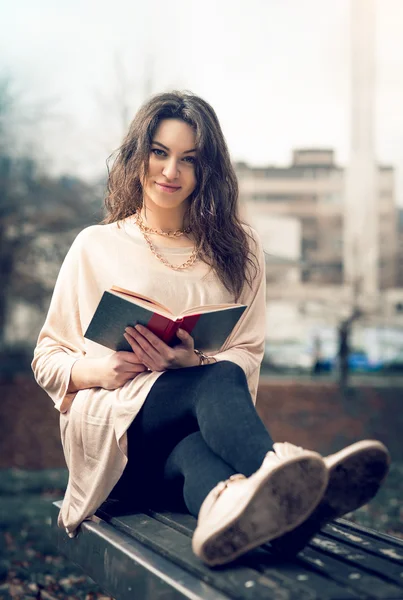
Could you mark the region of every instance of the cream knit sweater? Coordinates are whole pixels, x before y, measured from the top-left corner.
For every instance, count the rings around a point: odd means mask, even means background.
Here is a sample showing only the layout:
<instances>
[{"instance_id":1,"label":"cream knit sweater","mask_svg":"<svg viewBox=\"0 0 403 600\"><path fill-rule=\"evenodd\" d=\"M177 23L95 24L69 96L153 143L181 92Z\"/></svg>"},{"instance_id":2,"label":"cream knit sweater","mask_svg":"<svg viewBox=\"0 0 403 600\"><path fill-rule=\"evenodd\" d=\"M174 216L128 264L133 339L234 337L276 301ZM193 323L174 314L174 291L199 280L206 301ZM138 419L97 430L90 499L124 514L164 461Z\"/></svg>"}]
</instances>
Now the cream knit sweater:
<instances>
[{"instance_id":1,"label":"cream knit sweater","mask_svg":"<svg viewBox=\"0 0 403 600\"><path fill-rule=\"evenodd\" d=\"M32 363L32 367L36 380L52 399L60 413L61 438L69 474L69 480L59 518L59 525L72 535L83 520L90 518L110 493L120 478L127 463L127 429L140 410L149 391L161 372L144 372L118 389L111 391L100 388L83 389L76 393L67 393L72 366L78 358L104 356L112 351L82 337L103 293L114 284L153 297L171 309L174 314L193 306L233 302L233 298L210 268L200 261L185 271L173 271L158 261L150 251L137 227L130 218L118 223L92 226L80 232L73 243L62 265L55 287L47 317L39 336ZM252 289L246 284L239 301L248 307L235 329L224 345L215 356L217 360L229 360L239 365L245 372L252 397L255 403L260 365L264 350L265 326L265 280L264 257L260 241L254 231L250 230L257 244L254 252L258 258L259 273L253 283ZM167 248L157 247L173 264L183 263L190 254L192 248Z\"/></svg>"}]
</instances>

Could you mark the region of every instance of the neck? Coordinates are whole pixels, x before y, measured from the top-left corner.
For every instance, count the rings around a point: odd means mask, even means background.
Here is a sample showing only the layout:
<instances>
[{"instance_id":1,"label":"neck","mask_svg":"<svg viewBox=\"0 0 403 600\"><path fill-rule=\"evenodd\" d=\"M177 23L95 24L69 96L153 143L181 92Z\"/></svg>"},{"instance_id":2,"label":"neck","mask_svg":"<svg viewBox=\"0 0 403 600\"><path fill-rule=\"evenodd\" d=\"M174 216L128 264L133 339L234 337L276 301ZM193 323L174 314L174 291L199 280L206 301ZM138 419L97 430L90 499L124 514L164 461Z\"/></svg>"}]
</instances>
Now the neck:
<instances>
[{"instance_id":1,"label":"neck","mask_svg":"<svg viewBox=\"0 0 403 600\"><path fill-rule=\"evenodd\" d=\"M181 206L175 209L162 209L154 205L151 208L147 203L147 206L143 206L141 210L141 216L145 225L152 228L159 229L165 232L171 232L184 229L185 225L184 223L185 209Z\"/></svg>"}]
</instances>

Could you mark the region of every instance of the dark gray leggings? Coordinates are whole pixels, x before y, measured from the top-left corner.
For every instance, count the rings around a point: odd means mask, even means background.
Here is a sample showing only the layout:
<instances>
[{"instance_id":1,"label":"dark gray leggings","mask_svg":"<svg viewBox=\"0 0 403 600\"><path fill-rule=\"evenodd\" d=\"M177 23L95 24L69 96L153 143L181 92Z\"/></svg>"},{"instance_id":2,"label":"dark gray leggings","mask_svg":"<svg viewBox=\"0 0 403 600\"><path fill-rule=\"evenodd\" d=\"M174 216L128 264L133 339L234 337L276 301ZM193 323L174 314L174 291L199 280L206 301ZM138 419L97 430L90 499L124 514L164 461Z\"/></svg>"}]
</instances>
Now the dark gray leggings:
<instances>
[{"instance_id":1,"label":"dark gray leggings","mask_svg":"<svg viewBox=\"0 0 403 600\"><path fill-rule=\"evenodd\" d=\"M203 500L215 485L235 473L242 473L249 476L259 468L266 453L272 449L273 441L253 405L244 372L240 367L228 361L205 366L166 371L154 384L142 408L128 430L128 464L122 477L111 496L135 495L138 500L157 507L184 508L183 503L190 513L197 516Z\"/></svg>"}]
</instances>

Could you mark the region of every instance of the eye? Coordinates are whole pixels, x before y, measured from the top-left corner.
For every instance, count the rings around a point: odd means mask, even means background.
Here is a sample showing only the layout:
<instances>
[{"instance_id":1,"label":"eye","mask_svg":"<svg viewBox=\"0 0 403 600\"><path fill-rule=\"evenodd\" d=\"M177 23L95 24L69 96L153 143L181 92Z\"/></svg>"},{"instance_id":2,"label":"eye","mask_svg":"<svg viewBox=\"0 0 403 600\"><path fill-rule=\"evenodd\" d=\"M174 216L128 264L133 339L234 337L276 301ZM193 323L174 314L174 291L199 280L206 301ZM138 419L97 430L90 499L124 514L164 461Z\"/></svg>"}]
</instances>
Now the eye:
<instances>
[{"instance_id":1,"label":"eye","mask_svg":"<svg viewBox=\"0 0 403 600\"><path fill-rule=\"evenodd\" d=\"M190 163L191 164L195 164L196 160L197 159L193 156L187 156L189 157L184 157L184 159L183 160Z\"/></svg>"},{"instance_id":2,"label":"eye","mask_svg":"<svg viewBox=\"0 0 403 600\"><path fill-rule=\"evenodd\" d=\"M158 148L154 148L150 151L153 153L157 156L162 157L160 156L165 156L166 154L164 150ZM162 154L159 154L160 153Z\"/></svg>"}]
</instances>

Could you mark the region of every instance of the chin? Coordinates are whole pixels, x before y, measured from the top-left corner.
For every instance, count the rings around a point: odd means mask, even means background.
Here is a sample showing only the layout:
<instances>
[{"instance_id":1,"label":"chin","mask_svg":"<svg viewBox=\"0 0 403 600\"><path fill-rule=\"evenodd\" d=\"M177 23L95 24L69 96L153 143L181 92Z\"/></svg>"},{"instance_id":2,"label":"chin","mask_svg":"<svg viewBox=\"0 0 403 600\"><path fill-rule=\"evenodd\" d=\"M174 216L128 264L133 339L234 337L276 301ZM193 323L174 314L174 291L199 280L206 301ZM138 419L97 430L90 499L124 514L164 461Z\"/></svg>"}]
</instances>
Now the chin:
<instances>
[{"instance_id":1,"label":"chin","mask_svg":"<svg viewBox=\"0 0 403 600\"><path fill-rule=\"evenodd\" d=\"M175 198L170 196L157 194L148 194L148 198L154 206L163 209L173 209L178 208L185 204L188 204L188 196L184 198Z\"/></svg>"},{"instance_id":2,"label":"chin","mask_svg":"<svg viewBox=\"0 0 403 600\"><path fill-rule=\"evenodd\" d=\"M186 201L185 200L181 201L175 201L163 200L159 199L151 198L152 203L157 207L163 209L173 209L178 208L183 205Z\"/></svg>"}]
</instances>

